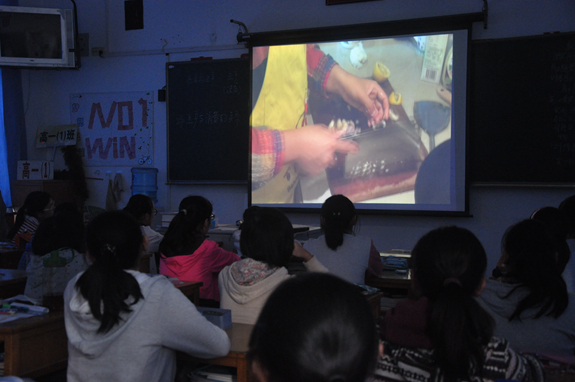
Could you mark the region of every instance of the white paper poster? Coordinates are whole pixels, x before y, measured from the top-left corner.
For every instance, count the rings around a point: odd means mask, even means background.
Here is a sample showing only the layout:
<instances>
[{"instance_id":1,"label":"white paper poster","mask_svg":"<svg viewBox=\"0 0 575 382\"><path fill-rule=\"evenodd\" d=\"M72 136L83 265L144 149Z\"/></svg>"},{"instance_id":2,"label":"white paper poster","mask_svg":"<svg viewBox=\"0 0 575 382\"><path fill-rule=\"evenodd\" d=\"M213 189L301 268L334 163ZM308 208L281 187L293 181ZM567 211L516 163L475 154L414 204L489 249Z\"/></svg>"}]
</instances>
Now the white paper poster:
<instances>
[{"instance_id":1,"label":"white paper poster","mask_svg":"<svg viewBox=\"0 0 575 382\"><path fill-rule=\"evenodd\" d=\"M87 166L128 166L153 165L153 104L154 100L152 91L144 92L106 93L91 93L71 94L70 98L71 114L71 122L78 125L80 136L78 146L83 150Z\"/></svg>"}]
</instances>

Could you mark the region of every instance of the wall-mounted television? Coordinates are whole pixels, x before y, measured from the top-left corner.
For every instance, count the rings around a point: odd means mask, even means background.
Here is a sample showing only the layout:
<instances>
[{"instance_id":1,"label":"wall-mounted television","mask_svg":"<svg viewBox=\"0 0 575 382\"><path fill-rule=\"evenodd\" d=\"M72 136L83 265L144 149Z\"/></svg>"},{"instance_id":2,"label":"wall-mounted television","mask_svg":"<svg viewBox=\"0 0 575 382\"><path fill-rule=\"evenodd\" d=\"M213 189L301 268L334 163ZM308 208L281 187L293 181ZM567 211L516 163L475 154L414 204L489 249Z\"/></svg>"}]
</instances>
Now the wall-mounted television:
<instances>
[{"instance_id":1,"label":"wall-mounted television","mask_svg":"<svg viewBox=\"0 0 575 382\"><path fill-rule=\"evenodd\" d=\"M466 177L466 142L468 54L472 21L482 21L483 14L466 15L359 25L252 34L241 36L250 45L252 62L251 169L248 196L250 205L271 206L298 212L318 208L332 194L343 194L350 198L360 211L379 213L468 215L468 193ZM340 69L333 83L334 64ZM371 102L375 105L370 111L365 106ZM383 90L385 97L378 95Z\"/></svg>"},{"instance_id":2,"label":"wall-mounted television","mask_svg":"<svg viewBox=\"0 0 575 382\"><path fill-rule=\"evenodd\" d=\"M74 11L70 9L59 9L10 6L0 6L0 66L50 68L76 68L75 43L75 28Z\"/></svg>"}]
</instances>

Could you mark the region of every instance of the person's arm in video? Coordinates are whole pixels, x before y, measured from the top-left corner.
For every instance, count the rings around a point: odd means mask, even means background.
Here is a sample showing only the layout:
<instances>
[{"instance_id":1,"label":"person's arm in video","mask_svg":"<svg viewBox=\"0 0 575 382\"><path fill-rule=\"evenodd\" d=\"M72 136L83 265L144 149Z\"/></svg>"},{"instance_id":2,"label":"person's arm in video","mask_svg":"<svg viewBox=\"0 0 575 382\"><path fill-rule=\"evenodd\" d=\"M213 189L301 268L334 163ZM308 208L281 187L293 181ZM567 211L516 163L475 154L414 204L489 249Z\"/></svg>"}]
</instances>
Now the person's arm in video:
<instances>
[{"instance_id":1,"label":"person's arm in video","mask_svg":"<svg viewBox=\"0 0 575 382\"><path fill-rule=\"evenodd\" d=\"M329 130L325 125L317 124L302 127L294 130L280 131L274 130L272 126L253 127L251 131L252 139L252 178L253 184L256 188L273 178L286 163L297 163L298 167L302 172L312 175L317 175L335 163L335 153L352 154L358 152L358 146L354 141L340 140L344 132ZM389 106L387 96L377 82L357 77L343 70L331 57L312 45L307 45L306 56L308 76L314 79L314 85L328 97L332 94L338 94L348 103L364 113L369 119L369 125L377 124L383 119L388 117ZM268 51L266 47L254 48L254 66L260 65L266 59Z\"/></svg>"},{"instance_id":2,"label":"person's arm in video","mask_svg":"<svg viewBox=\"0 0 575 382\"><path fill-rule=\"evenodd\" d=\"M309 43L307 51L308 75L314 79L318 90L322 90L327 97L330 93L340 95L346 102L366 115L370 126L379 123L383 119L388 119L389 107L388 99L386 94L379 84L375 80L360 78L350 73L341 68L329 55L325 55L320 49Z\"/></svg>"}]
</instances>

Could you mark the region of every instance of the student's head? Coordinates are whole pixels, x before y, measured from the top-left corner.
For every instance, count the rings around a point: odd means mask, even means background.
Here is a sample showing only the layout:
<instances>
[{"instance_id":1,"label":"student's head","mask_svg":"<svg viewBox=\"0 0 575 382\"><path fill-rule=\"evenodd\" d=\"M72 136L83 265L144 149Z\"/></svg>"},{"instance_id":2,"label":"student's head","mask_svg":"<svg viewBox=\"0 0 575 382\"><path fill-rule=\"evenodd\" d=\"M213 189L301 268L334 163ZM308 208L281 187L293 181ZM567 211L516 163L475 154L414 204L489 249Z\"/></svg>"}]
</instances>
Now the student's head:
<instances>
[{"instance_id":1,"label":"student's head","mask_svg":"<svg viewBox=\"0 0 575 382\"><path fill-rule=\"evenodd\" d=\"M280 284L270 296L260 314L252 332L249 345L248 357L251 361L254 372L261 382L329 382L347 382L364 381L373 370L377 356L378 341L373 315L365 297L352 285L330 274L318 273L311 273L294 277Z\"/></svg>"},{"instance_id":2,"label":"student's head","mask_svg":"<svg viewBox=\"0 0 575 382\"><path fill-rule=\"evenodd\" d=\"M544 223L532 219L528 219L519 222L510 227L503 236L502 243L503 256L505 260L506 276L530 289L530 294L520 302L510 319L519 318L522 311L530 307L538 308L537 316L546 315L558 317L565 311L568 301L566 285L561 275L564 267L556 248L556 243L552 233Z\"/></svg>"},{"instance_id":3,"label":"student's head","mask_svg":"<svg viewBox=\"0 0 575 382\"><path fill-rule=\"evenodd\" d=\"M152 200L149 196L142 194L136 194L132 195L123 210L127 212L133 216L141 225L149 226L152 222L156 212L154 204Z\"/></svg>"},{"instance_id":4,"label":"student's head","mask_svg":"<svg viewBox=\"0 0 575 382\"><path fill-rule=\"evenodd\" d=\"M568 238L575 238L575 195L571 195L573 196L568 197L564 200L562 202L559 206L559 210L561 210L566 218L568 223Z\"/></svg>"},{"instance_id":5,"label":"student's head","mask_svg":"<svg viewBox=\"0 0 575 382\"><path fill-rule=\"evenodd\" d=\"M447 381L468 378L470 372L481 370L484 358L483 349L492 337L494 325L492 318L480 306L474 297L480 293L484 285L484 275L487 264L486 254L482 245L475 235L466 229L453 226L434 229L422 237L413 248L412 255L414 284L419 294L429 299L428 322L427 329L436 353L436 361Z\"/></svg>"},{"instance_id":6,"label":"student's head","mask_svg":"<svg viewBox=\"0 0 575 382\"><path fill-rule=\"evenodd\" d=\"M213 207L211 202L207 199L201 196L193 195L184 198L179 205L179 211L178 215L182 216L186 224L194 230L201 230L205 226L209 226L211 222Z\"/></svg>"},{"instance_id":7,"label":"student's head","mask_svg":"<svg viewBox=\"0 0 575 382\"><path fill-rule=\"evenodd\" d=\"M422 237L416 244L412 252L413 270L418 290L421 294L433 300L445 287L444 282L453 280L455 284L460 283L463 289L472 295L481 289L487 264L487 258L483 246L473 233L466 229L454 226L434 229Z\"/></svg>"},{"instance_id":8,"label":"student's head","mask_svg":"<svg viewBox=\"0 0 575 382\"><path fill-rule=\"evenodd\" d=\"M59 249L67 247L83 253L85 249L84 224L83 215L76 209L67 209L55 211L54 215L43 220L36 231L32 245L33 253L38 256L42 256Z\"/></svg>"},{"instance_id":9,"label":"student's head","mask_svg":"<svg viewBox=\"0 0 575 382\"><path fill-rule=\"evenodd\" d=\"M16 234L25 220L26 216L35 217L39 222L52 215L55 207L55 202L47 192L39 191L34 191L28 194L23 204L18 211L16 218L14 227L12 229L8 234L8 238L13 238Z\"/></svg>"},{"instance_id":10,"label":"student's head","mask_svg":"<svg viewBox=\"0 0 575 382\"><path fill-rule=\"evenodd\" d=\"M88 269L77 281L76 287L88 301L92 313L101 323L98 332L103 333L108 331L119 322L121 313L130 311L130 305L136 303L142 296L139 284L133 276L124 270L137 269L143 242L143 237L139 225L133 217L122 211L106 211L95 217L86 227L86 241L88 254L93 263ZM134 299L129 299L130 295Z\"/></svg>"},{"instance_id":11,"label":"student's head","mask_svg":"<svg viewBox=\"0 0 575 382\"><path fill-rule=\"evenodd\" d=\"M39 220L41 220L52 215L55 207L54 201L51 197L47 192L39 191L32 191L26 198L24 204L21 208L25 211L26 215L30 216L35 217Z\"/></svg>"},{"instance_id":12,"label":"student's head","mask_svg":"<svg viewBox=\"0 0 575 382\"><path fill-rule=\"evenodd\" d=\"M179 207L179 212L174 216L162 241L159 248L160 252L168 256L177 255L181 255L185 252L191 253L203 242L211 224L213 207L210 201L201 196L188 196L181 201Z\"/></svg>"},{"instance_id":13,"label":"student's head","mask_svg":"<svg viewBox=\"0 0 575 382\"><path fill-rule=\"evenodd\" d=\"M353 228L357 220L354 204L349 199L343 195L333 195L324 202L321 209L321 226L324 232L327 246L334 250L343 243L343 233L353 233Z\"/></svg>"},{"instance_id":14,"label":"student's head","mask_svg":"<svg viewBox=\"0 0 575 382\"><path fill-rule=\"evenodd\" d=\"M275 208L252 206L245 210L243 217L243 223L241 227L240 248L243 255L258 261L264 262L277 267L285 266L288 262L294 250L294 240L292 224L284 214Z\"/></svg>"},{"instance_id":15,"label":"student's head","mask_svg":"<svg viewBox=\"0 0 575 382\"><path fill-rule=\"evenodd\" d=\"M134 218L128 214L122 211L108 211L100 214L93 219L86 227L86 242L88 253L95 264L101 263L106 266L116 265L123 269L133 269L137 268L143 240L142 232Z\"/></svg>"}]
</instances>

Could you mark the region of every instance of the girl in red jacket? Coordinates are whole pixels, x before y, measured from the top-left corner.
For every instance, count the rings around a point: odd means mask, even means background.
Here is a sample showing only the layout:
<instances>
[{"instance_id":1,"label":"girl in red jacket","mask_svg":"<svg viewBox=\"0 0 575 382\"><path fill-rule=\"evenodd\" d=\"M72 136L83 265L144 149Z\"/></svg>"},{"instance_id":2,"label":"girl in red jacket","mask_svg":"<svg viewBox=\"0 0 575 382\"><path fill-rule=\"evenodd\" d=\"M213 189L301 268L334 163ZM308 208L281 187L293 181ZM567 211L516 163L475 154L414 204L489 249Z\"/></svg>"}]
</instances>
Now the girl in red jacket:
<instances>
[{"instance_id":1,"label":"girl in red jacket","mask_svg":"<svg viewBox=\"0 0 575 382\"><path fill-rule=\"evenodd\" d=\"M203 282L200 292L200 306L219 307L220 296L218 286L218 274L226 266L240 260L238 255L220 248L217 243L206 239L207 234L213 218L213 208L211 202L201 196L187 196L180 204L178 213L172 220L159 248L161 253L160 266L160 273L170 277L175 277L183 281L199 281Z\"/></svg>"}]
</instances>

